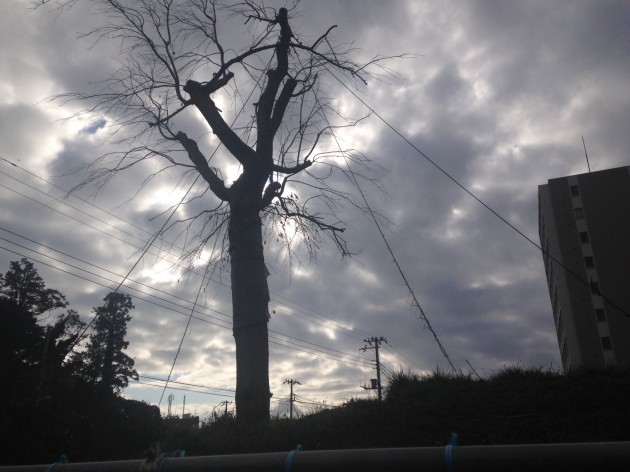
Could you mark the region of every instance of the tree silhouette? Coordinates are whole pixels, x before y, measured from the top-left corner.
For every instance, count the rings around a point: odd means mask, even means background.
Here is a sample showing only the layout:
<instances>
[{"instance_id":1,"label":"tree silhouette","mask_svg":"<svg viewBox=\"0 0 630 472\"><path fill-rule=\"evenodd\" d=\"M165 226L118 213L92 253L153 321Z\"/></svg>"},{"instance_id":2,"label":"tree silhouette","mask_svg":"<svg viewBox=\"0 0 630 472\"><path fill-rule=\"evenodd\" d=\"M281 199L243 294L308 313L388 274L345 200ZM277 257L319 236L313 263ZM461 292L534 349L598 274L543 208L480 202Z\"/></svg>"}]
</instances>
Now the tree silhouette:
<instances>
[{"instance_id":1,"label":"tree silhouette","mask_svg":"<svg viewBox=\"0 0 630 472\"><path fill-rule=\"evenodd\" d=\"M211 254L229 254L237 373L235 398L238 421L253 424L269 419L268 335L267 330L269 293L263 247L267 240L283 242L285 254L293 254L293 243L304 242L311 257L328 236L343 256L348 254L343 225L336 213L341 204L362 208L347 190L350 161L354 167L352 178L370 179L371 162L362 154L325 145L339 128L357 124L335 109L322 92L322 77L342 77L345 83L365 82L369 66L378 66L384 58L376 57L361 65L348 59L350 50L333 45L331 35L335 25L308 41L300 38L289 24L295 8L273 9L251 0L225 5L213 0L135 0L95 0L105 22L90 32L95 38L121 41L122 67L95 92L67 94L55 97L63 103L79 100L98 126L107 125L125 147L123 152L103 155L91 164L86 178L75 189L91 184L104 185L120 172L150 161L154 169L140 187L162 172L181 169L183 179L192 173L202 181L184 203L205 202L199 212L176 222L184 225L186 234L198 235L186 254L193 259L214 239L222 249ZM214 138L194 130L199 118L230 154L208 153ZM247 45L225 44L238 20L251 41ZM227 168L237 166L240 172L234 183L226 182ZM254 103L248 103L248 91L257 98ZM61 2L65 6L73 6L76 1Z\"/></svg>"},{"instance_id":2,"label":"tree silhouette","mask_svg":"<svg viewBox=\"0 0 630 472\"><path fill-rule=\"evenodd\" d=\"M95 317L93 327L94 331L90 336L85 351L79 354L77 364L82 376L105 392L116 393L127 386L129 378L138 380L138 375L134 368L134 360L124 352L129 343L125 340L128 322L131 318L129 311L134 308L130 296L119 292L111 292L104 299L105 305L94 309Z\"/></svg>"},{"instance_id":3,"label":"tree silhouette","mask_svg":"<svg viewBox=\"0 0 630 472\"><path fill-rule=\"evenodd\" d=\"M49 328L46 334L48 338L47 360L51 367L56 368L60 368L69 361L68 357L72 354L73 347L81 342L85 337L86 325L81 319L76 310L68 309L66 313L59 315L53 324Z\"/></svg>"},{"instance_id":4,"label":"tree silhouette","mask_svg":"<svg viewBox=\"0 0 630 472\"><path fill-rule=\"evenodd\" d=\"M0 350L3 360L14 366L39 364L45 359L50 363L60 367L69 351L69 347L79 339L79 334L84 326L76 312L69 309L66 314L60 314L53 323L43 326L38 321L38 316L49 313L59 308L65 308L68 304L64 295L57 290L48 288L32 262L24 257L20 261L11 261L9 270L4 274L0 274L0 311L4 328L0 337Z\"/></svg>"},{"instance_id":5,"label":"tree silhouette","mask_svg":"<svg viewBox=\"0 0 630 472\"><path fill-rule=\"evenodd\" d=\"M0 274L0 298L8 300L15 304L19 311L37 316L55 309L66 307L68 304L63 294L56 290L46 288L44 281L39 275L32 262L23 257L20 261L11 261L10 268L4 275Z\"/></svg>"}]
</instances>

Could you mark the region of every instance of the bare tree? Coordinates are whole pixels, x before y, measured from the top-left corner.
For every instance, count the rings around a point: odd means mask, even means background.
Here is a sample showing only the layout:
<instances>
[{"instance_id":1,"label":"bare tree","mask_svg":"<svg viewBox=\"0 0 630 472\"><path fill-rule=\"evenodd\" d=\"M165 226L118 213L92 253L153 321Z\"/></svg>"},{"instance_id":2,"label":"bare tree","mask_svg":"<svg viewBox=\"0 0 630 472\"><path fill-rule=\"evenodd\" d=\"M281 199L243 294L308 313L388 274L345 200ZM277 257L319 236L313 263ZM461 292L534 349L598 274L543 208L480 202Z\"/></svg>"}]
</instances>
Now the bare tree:
<instances>
[{"instance_id":1,"label":"bare tree","mask_svg":"<svg viewBox=\"0 0 630 472\"><path fill-rule=\"evenodd\" d=\"M98 92L65 94L56 99L87 103L84 112L116 124L121 142L126 144L125 152L104 155L92 163L87 177L78 187L93 183L103 185L118 173L148 160L161 162L160 169L146 178L175 167L193 173L204 181L201 192L187 201L204 198L204 210L182 222L188 229L195 221L199 237L189 254L196 254L214 237L229 254L237 373L236 396L237 418L248 425L269 419L268 335L267 331L269 294L263 248L265 229L281 238L290 252L295 239L305 242L311 255L320 245L322 236L328 236L343 255L348 254L343 225L335 212L341 202L361 208L352 195L330 184L350 171L345 163L352 162L355 174L369 179L370 162L361 153L337 148L333 153L323 145L339 127L356 125L333 108L322 92L322 77L333 75L349 83L365 82L369 66L379 66L382 58L376 57L362 65L348 59L350 50L334 46L331 37L334 25L309 42L302 41L289 25L296 5L276 10L250 0L225 6L214 0L94 0L107 22L87 34L98 39L120 40L124 61L115 75L103 82ZM221 169L212 165L218 160L203 150L208 144L181 129L190 121L191 113L199 114L239 166L240 176L229 186ZM243 19L243 29L252 39L244 49L224 42L226 24L234 24L237 17ZM229 125L216 102L232 103L235 121ZM255 112L248 118L238 118L237 103ZM248 105L245 91L250 89L257 100ZM61 3L72 6L76 0Z\"/></svg>"}]
</instances>

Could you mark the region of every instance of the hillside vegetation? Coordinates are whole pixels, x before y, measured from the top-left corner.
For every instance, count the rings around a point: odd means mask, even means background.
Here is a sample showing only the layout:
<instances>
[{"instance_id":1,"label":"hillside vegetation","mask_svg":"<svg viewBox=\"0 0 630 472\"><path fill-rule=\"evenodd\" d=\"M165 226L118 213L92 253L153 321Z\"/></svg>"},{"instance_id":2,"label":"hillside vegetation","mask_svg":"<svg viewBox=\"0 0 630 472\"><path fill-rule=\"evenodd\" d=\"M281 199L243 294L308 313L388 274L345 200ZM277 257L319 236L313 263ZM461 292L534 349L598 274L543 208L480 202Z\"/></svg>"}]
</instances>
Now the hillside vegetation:
<instances>
[{"instance_id":1,"label":"hillside vegetation","mask_svg":"<svg viewBox=\"0 0 630 472\"><path fill-rule=\"evenodd\" d=\"M299 443L307 450L330 449L435 446L447 444L452 432L458 433L460 445L590 442L630 440L630 371L613 369L604 371L577 371L566 374L538 369L506 368L486 379L475 379L470 376L450 375L438 372L425 376L401 373L395 374L389 381L384 401L354 399L335 409L322 411L296 420L276 419L270 423L269 428L252 436L240 436L232 416L213 417L197 431L173 431L166 433L165 449L184 448L191 454L197 455L292 450Z\"/></svg>"},{"instance_id":2,"label":"hillside vegetation","mask_svg":"<svg viewBox=\"0 0 630 472\"><path fill-rule=\"evenodd\" d=\"M0 462L5 464L52 463L62 454L66 454L71 462L140 459L147 448L158 440L164 452L182 449L190 456L281 451L290 451L300 444L307 450L439 446L447 444L453 431L458 434L460 445L482 445L623 441L630 441L630 370L579 371L566 374L538 369L507 368L482 380L466 376L456 376L438 372L426 376L398 373L389 379L384 401L352 399L339 407L295 419L275 418L259 430L241 431L232 414L211 416L197 429L160 418L157 407L115 396L103 396L102 392L78 391L56 382L57 393L49 388L50 400L43 402L28 415L18 415L24 420L2 428L5 445L14 444ZM36 419L38 428L30 427Z\"/></svg>"}]
</instances>

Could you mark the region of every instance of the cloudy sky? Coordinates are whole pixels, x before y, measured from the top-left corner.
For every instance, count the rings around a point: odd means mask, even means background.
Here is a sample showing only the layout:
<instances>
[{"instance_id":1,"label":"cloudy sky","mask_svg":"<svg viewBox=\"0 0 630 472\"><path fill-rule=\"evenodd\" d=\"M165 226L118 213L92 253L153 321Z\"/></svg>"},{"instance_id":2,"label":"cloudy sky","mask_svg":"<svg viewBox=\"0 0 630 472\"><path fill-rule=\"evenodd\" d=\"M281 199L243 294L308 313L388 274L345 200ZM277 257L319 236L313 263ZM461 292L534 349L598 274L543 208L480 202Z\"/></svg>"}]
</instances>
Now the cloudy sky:
<instances>
[{"instance_id":1,"label":"cloudy sky","mask_svg":"<svg viewBox=\"0 0 630 472\"><path fill-rule=\"evenodd\" d=\"M293 30L314 39L335 23L337 43L354 43L356 60L382 55L413 55L387 63L398 75L370 81L357 92L369 106L445 172L441 172L376 116L339 136L345 146L357 148L381 167L374 175L385 192L366 185L364 190L370 206L392 222L383 232L416 297L455 367L469 373L471 365L482 376L509 365L559 368L560 362L541 256L537 249L450 180L446 173L537 243L537 186L552 178L588 171L581 140L583 135L593 171L630 164L630 4L625 1L342 1L311 0L300 3L301 14L292 20ZM151 236L165 222L162 213L178 202L186 185L174 173L161 176L136 195L147 169L119 176L99 192L93 186L63 200L65 193L83 178L75 168L117 148L105 121L98 126L80 117L63 120L77 111L77 105L45 101L54 94L89 90L116 70L121 55L117 44L78 38L102 18L81 3L63 15L50 8L31 9L31 1L0 1L0 272L5 272L11 260L30 257L49 286L65 293L72 307L86 317L133 267ZM371 217L342 208L354 259L342 258L325 244L314 264L306 256L290 265L270 246L267 256L271 301L270 377L274 411L287 411L288 377L302 382L295 389L304 411L323 401L328 405L371 394L360 387L374 377L373 351L360 351L369 336L386 337L381 351L385 372L449 370L449 365L423 320ZM129 350L142 381L126 389L126 396L157 404L163 391L158 380L167 377L198 292L198 304L172 375L176 389L167 389L160 407L165 411L168 394L174 394L173 411L181 412L186 395L186 412L207 413L224 400L232 401L235 378L228 267L212 266L200 292L206 264L199 262L187 273L180 257L184 240L173 232L169 241L158 241L137 265L122 289L133 295L136 308L128 329ZM343 112L359 117L369 110L330 77L325 92ZM217 141L197 119L191 132L211 150ZM228 38L236 43L248 37L235 29ZM237 175L225 168L228 181Z\"/></svg>"}]
</instances>

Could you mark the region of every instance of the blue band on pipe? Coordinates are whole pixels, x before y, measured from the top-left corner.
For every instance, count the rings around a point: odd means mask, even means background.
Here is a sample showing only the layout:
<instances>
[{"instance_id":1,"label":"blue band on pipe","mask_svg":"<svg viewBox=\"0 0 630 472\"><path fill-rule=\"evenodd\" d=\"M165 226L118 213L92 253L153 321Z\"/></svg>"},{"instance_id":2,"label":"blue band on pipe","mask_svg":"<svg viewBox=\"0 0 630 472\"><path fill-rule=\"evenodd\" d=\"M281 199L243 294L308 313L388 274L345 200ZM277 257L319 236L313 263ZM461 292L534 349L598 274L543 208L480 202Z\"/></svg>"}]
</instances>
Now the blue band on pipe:
<instances>
[{"instance_id":1,"label":"blue band on pipe","mask_svg":"<svg viewBox=\"0 0 630 472\"><path fill-rule=\"evenodd\" d=\"M445 446L445 464L447 472L453 472L452 452L453 446L449 444L449 445Z\"/></svg>"},{"instance_id":2,"label":"blue band on pipe","mask_svg":"<svg viewBox=\"0 0 630 472\"><path fill-rule=\"evenodd\" d=\"M457 445L458 437L456 433L451 433L451 440L449 444L445 448L445 466L447 472L453 472L453 446Z\"/></svg>"},{"instance_id":3,"label":"blue band on pipe","mask_svg":"<svg viewBox=\"0 0 630 472\"><path fill-rule=\"evenodd\" d=\"M166 462L168 458L169 457L164 457L160 462L157 469L157 472L161 472L163 467Z\"/></svg>"},{"instance_id":4,"label":"blue band on pipe","mask_svg":"<svg viewBox=\"0 0 630 472\"><path fill-rule=\"evenodd\" d=\"M285 461L285 472L291 472L293 459L295 455L298 452L295 450L291 450L287 455Z\"/></svg>"},{"instance_id":5,"label":"blue band on pipe","mask_svg":"<svg viewBox=\"0 0 630 472\"><path fill-rule=\"evenodd\" d=\"M285 472L292 472L292 465L294 457L298 452L303 450L303 446L300 444L298 444L295 450L290 451L285 459Z\"/></svg>"},{"instance_id":6,"label":"blue band on pipe","mask_svg":"<svg viewBox=\"0 0 630 472\"><path fill-rule=\"evenodd\" d=\"M164 465L168 458L181 458L186 457L186 453L185 450L176 449L170 456L166 456L162 458L158 466L157 471L157 472L161 472Z\"/></svg>"},{"instance_id":7,"label":"blue band on pipe","mask_svg":"<svg viewBox=\"0 0 630 472\"><path fill-rule=\"evenodd\" d=\"M54 463L49 465L46 470L48 471L46 472L52 472L58 464L64 464L68 463L67 457L65 455L61 455L58 460L58 461Z\"/></svg>"}]
</instances>

